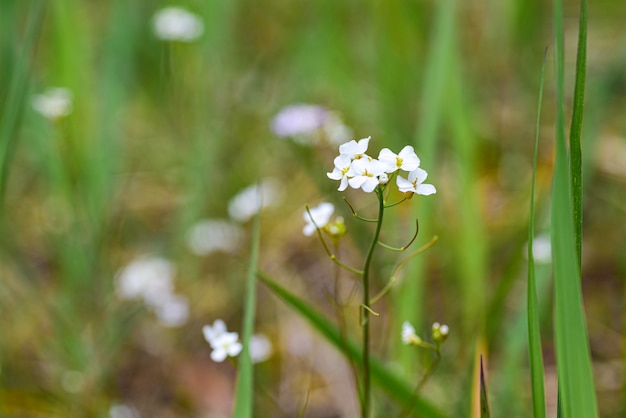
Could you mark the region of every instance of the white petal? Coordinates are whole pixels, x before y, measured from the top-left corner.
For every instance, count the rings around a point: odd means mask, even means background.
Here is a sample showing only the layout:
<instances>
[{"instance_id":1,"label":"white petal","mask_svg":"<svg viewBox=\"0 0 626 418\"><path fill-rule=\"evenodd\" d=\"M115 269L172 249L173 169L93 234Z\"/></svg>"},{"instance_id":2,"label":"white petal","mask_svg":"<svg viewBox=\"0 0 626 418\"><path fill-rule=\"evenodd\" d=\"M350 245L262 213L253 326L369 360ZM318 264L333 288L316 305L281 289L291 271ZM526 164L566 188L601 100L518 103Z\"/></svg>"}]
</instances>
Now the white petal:
<instances>
[{"instance_id":1,"label":"white petal","mask_svg":"<svg viewBox=\"0 0 626 418\"><path fill-rule=\"evenodd\" d=\"M303 228L303 234L306 236L312 236L316 229L314 225L311 223L306 225Z\"/></svg>"},{"instance_id":2,"label":"white petal","mask_svg":"<svg viewBox=\"0 0 626 418\"><path fill-rule=\"evenodd\" d=\"M424 195L431 195L436 193L436 188L431 184L419 184L416 189L415 191L417 194Z\"/></svg>"},{"instance_id":3,"label":"white petal","mask_svg":"<svg viewBox=\"0 0 626 418\"><path fill-rule=\"evenodd\" d=\"M231 345L227 348L227 352L229 356L234 357L238 355L242 350L243 347L241 343L237 342Z\"/></svg>"},{"instance_id":4,"label":"white petal","mask_svg":"<svg viewBox=\"0 0 626 418\"><path fill-rule=\"evenodd\" d=\"M355 189L359 188L367 181L367 177L361 176L357 176L352 178L348 181L350 186Z\"/></svg>"},{"instance_id":5,"label":"white petal","mask_svg":"<svg viewBox=\"0 0 626 418\"><path fill-rule=\"evenodd\" d=\"M400 192L414 192L415 190L414 184L401 176L397 176L396 182Z\"/></svg>"},{"instance_id":6,"label":"white petal","mask_svg":"<svg viewBox=\"0 0 626 418\"><path fill-rule=\"evenodd\" d=\"M409 175L408 180L412 182L416 182L416 179L418 184L421 183L426 179L428 175L426 171L420 168L416 168L416 169L410 172Z\"/></svg>"},{"instance_id":7,"label":"white petal","mask_svg":"<svg viewBox=\"0 0 626 418\"><path fill-rule=\"evenodd\" d=\"M213 361L217 362L221 362L225 360L227 356L227 353L225 349L221 348L217 348L212 351L210 356Z\"/></svg>"},{"instance_id":8,"label":"white petal","mask_svg":"<svg viewBox=\"0 0 626 418\"><path fill-rule=\"evenodd\" d=\"M341 180L340 187L339 185L338 191L343 191L348 187L348 183L349 181L347 177L343 177Z\"/></svg>"},{"instance_id":9,"label":"white petal","mask_svg":"<svg viewBox=\"0 0 626 418\"><path fill-rule=\"evenodd\" d=\"M372 192L379 184L378 178L374 177L368 177L365 183L361 186L362 190L368 193Z\"/></svg>"}]
</instances>

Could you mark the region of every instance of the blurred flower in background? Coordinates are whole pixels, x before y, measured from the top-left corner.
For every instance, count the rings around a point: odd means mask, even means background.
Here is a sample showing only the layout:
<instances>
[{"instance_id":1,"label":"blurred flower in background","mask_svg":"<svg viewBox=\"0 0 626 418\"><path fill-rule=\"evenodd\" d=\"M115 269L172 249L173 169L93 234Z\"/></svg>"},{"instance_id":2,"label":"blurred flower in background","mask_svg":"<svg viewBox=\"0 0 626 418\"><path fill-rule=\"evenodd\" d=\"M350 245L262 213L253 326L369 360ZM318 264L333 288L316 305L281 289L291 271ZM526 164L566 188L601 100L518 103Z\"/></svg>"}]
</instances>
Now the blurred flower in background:
<instances>
[{"instance_id":1,"label":"blurred flower in background","mask_svg":"<svg viewBox=\"0 0 626 418\"><path fill-rule=\"evenodd\" d=\"M120 298L129 300L140 299L154 312L161 324L174 327L184 324L188 318L189 310L187 299L173 293L175 268L168 260L161 258L140 258L133 261L121 270L116 277L116 292Z\"/></svg>"},{"instance_id":2,"label":"blurred flower in background","mask_svg":"<svg viewBox=\"0 0 626 418\"><path fill-rule=\"evenodd\" d=\"M32 108L44 116L49 119L56 119L67 116L72 113L72 95L71 91L65 88L57 87L47 88L44 93L35 95L33 97L31 103Z\"/></svg>"},{"instance_id":3,"label":"blurred flower in background","mask_svg":"<svg viewBox=\"0 0 626 418\"><path fill-rule=\"evenodd\" d=\"M198 16L182 8L174 7L167 7L159 11L155 14L153 19L154 33L159 39L167 41L178 41L187 42L192 41L201 36L204 30L204 25Z\"/></svg>"},{"instance_id":4,"label":"blurred flower in background","mask_svg":"<svg viewBox=\"0 0 626 418\"><path fill-rule=\"evenodd\" d=\"M533 256L535 263L542 264L549 264L551 261L551 240L549 235L542 235L534 236L532 248ZM526 251L528 243L526 243L524 247L524 257L529 257Z\"/></svg>"},{"instance_id":5,"label":"blurred flower in background","mask_svg":"<svg viewBox=\"0 0 626 418\"><path fill-rule=\"evenodd\" d=\"M253 363L259 363L265 361L270 358L273 353L273 347L271 342L265 335L261 334L257 334L252 336L249 347L250 355Z\"/></svg>"},{"instance_id":6,"label":"blurred flower in background","mask_svg":"<svg viewBox=\"0 0 626 418\"><path fill-rule=\"evenodd\" d=\"M193 253L199 256L203 256L217 251L221 251L229 253L235 252L241 245L244 238L244 232L240 226L227 220L206 219L198 222L191 227L187 234L187 246Z\"/></svg>"},{"instance_id":7,"label":"blurred flower in background","mask_svg":"<svg viewBox=\"0 0 626 418\"><path fill-rule=\"evenodd\" d=\"M229 201L228 212L230 217L235 220L242 223L247 221L263 208L276 206L283 200L283 193L278 182L273 179L264 179L261 183L250 186L241 191Z\"/></svg>"},{"instance_id":8,"label":"blurred flower in background","mask_svg":"<svg viewBox=\"0 0 626 418\"><path fill-rule=\"evenodd\" d=\"M303 234L306 236L311 236L315 232L316 228L324 228L328 223L334 211L334 206L332 203L324 202L318 205L317 207L311 208L308 211L304 210L303 217L306 223L306 224L303 228Z\"/></svg>"},{"instance_id":9,"label":"blurred flower in background","mask_svg":"<svg viewBox=\"0 0 626 418\"><path fill-rule=\"evenodd\" d=\"M243 347L242 346L238 339L239 337L237 332L228 332L225 323L220 319L216 320L212 326L206 325L202 329L205 340L209 343L213 350L211 354L211 359L216 362L221 362L229 356L234 357L240 353Z\"/></svg>"},{"instance_id":10,"label":"blurred flower in background","mask_svg":"<svg viewBox=\"0 0 626 418\"><path fill-rule=\"evenodd\" d=\"M347 141L352 135L352 130L344 124L336 114L321 106L308 104L293 104L282 109L271 121L271 129L273 133L279 137L286 138L291 138L295 141L304 145L321 142L320 134L324 134L330 143L337 144Z\"/></svg>"}]
</instances>

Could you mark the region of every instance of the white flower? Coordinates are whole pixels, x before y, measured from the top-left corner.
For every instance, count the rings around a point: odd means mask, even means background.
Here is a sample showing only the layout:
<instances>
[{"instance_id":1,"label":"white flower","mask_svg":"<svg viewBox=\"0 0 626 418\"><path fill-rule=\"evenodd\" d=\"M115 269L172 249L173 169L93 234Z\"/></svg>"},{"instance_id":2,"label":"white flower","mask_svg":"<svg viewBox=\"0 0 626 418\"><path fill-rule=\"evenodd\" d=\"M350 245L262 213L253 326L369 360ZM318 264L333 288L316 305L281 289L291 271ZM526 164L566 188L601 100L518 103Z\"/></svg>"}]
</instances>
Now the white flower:
<instances>
[{"instance_id":1,"label":"white flower","mask_svg":"<svg viewBox=\"0 0 626 418\"><path fill-rule=\"evenodd\" d=\"M226 326L223 320L219 319L214 321L213 326L205 325L202 330L204 337L207 342L213 346L213 342L219 337L227 332Z\"/></svg>"},{"instance_id":2,"label":"white flower","mask_svg":"<svg viewBox=\"0 0 626 418\"><path fill-rule=\"evenodd\" d=\"M238 250L244 238L244 233L242 229L238 224L225 220L218 220L206 219L200 221L191 227L187 234L187 246L193 253L199 256L203 256L215 251L234 252Z\"/></svg>"},{"instance_id":3,"label":"white flower","mask_svg":"<svg viewBox=\"0 0 626 418\"><path fill-rule=\"evenodd\" d=\"M538 235L533 240L532 251L535 262L541 264L549 264L551 261L551 244L550 237L546 235ZM527 249L527 243L524 248ZM528 254L523 254L526 256Z\"/></svg>"},{"instance_id":4,"label":"white flower","mask_svg":"<svg viewBox=\"0 0 626 418\"><path fill-rule=\"evenodd\" d=\"M328 111L324 108L320 106L305 104L295 104L283 108L273 119L271 123L271 128L275 135L282 137L300 137L304 135L309 135L314 133L323 126L327 119ZM303 138L301 142L306 142Z\"/></svg>"},{"instance_id":5,"label":"white flower","mask_svg":"<svg viewBox=\"0 0 626 418\"><path fill-rule=\"evenodd\" d=\"M314 208L310 208L308 213L305 209L303 216L306 224L303 228L303 234L307 236L312 236L316 229L316 226L321 229L328 223L334 211L334 205L331 203L325 202L320 204Z\"/></svg>"},{"instance_id":6,"label":"white flower","mask_svg":"<svg viewBox=\"0 0 626 418\"><path fill-rule=\"evenodd\" d=\"M348 182L351 187L356 189L360 188L367 193L372 192L379 184L378 176L384 173L385 166L377 160L359 159L354 161L353 162L350 171L346 174L349 178Z\"/></svg>"},{"instance_id":7,"label":"white flower","mask_svg":"<svg viewBox=\"0 0 626 418\"><path fill-rule=\"evenodd\" d=\"M187 321L189 314L189 305L187 299L183 296L171 294L154 307L154 312L162 325L169 327L178 327L182 325Z\"/></svg>"},{"instance_id":8,"label":"white flower","mask_svg":"<svg viewBox=\"0 0 626 418\"><path fill-rule=\"evenodd\" d=\"M228 356L235 357L242 351L242 344L238 340L238 334L235 332L226 332L213 339L211 345L213 349L211 355L211 359L217 362L221 362Z\"/></svg>"},{"instance_id":9,"label":"white flower","mask_svg":"<svg viewBox=\"0 0 626 418\"><path fill-rule=\"evenodd\" d=\"M146 303L151 306L157 306L160 302L168 297L172 292L173 287L174 267L169 261L162 258L142 258L133 261L125 267L117 274L116 281L116 289L118 296L122 299L136 299L143 298Z\"/></svg>"},{"instance_id":10,"label":"white flower","mask_svg":"<svg viewBox=\"0 0 626 418\"><path fill-rule=\"evenodd\" d=\"M420 340L418 339L420 338L416 335L415 328L407 321L405 321L402 325L401 338L402 336L402 342L407 345L409 344L416 339Z\"/></svg>"},{"instance_id":11,"label":"white flower","mask_svg":"<svg viewBox=\"0 0 626 418\"><path fill-rule=\"evenodd\" d=\"M348 142L340 145L339 150L341 156L345 156L352 160L358 160L362 158L368 156L364 153L367 151L368 146L371 136L366 138L360 139L358 142L354 140Z\"/></svg>"},{"instance_id":12,"label":"white flower","mask_svg":"<svg viewBox=\"0 0 626 418\"><path fill-rule=\"evenodd\" d=\"M430 195L436 193L435 187L431 184L423 184L427 177L427 172L421 168L417 168L410 172L407 180L401 176L397 176L397 185L400 191L406 193L414 193L422 195Z\"/></svg>"},{"instance_id":13,"label":"white flower","mask_svg":"<svg viewBox=\"0 0 626 418\"><path fill-rule=\"evenodd\" d=\"M154 15L153 22L154 30L155 34L159 39L167 41L178 41L189 42L201 36L204 30L204 25L198 16L182 8L174 7L167 7L159 11Z\"/></svg>"},{"instance_id":14,"label":"white flower","mask_svg":"<svg viewBox=\"0 0 626 418\"><path fill-rule=\"evenodd\" d=\"M31 103L32 108L50 120L70 115L72 111L72 94L67 88L48 88L44 93L33 96Z\"/></svg>"},{"instance_id":15,"label":"white flower","mask_svg":"<svg viewBox=\"0 0 626 418\"><path fill-rule=\"evenodd\" d=\"M342 191L346 189L348 185L348 179L347 175L351 168L352 160L346 156L341 155L336 157L334 161L335 167L332 172L327 173L327 175L330 179L337 180L341 180L338 190Z\"/></svg>"},{"instance_id":16,"label":"white flower","mask_svg":"<svg viewBox=\"0 0 626 418\"><path fill-rule=\"evenodd\" d=\"M420 160L415 153L413 146L407 145L401 150L399 154L395 154L387 148L382 149L379 154L378 160L382 162L386 167L385 171L388 173L392 173L399 169L409 172L411 172L418 168L420 164Z\"/></svg>"},{"instance_id":17,"label":"white flower","mask_svg":"<svg viewBox=\"0 0 626 418\"><path fill-rule=\"evenodd\" d=\"M270 358L273 352L273 348L271 342L266 336L261 334L257 334L252 336L249 345L249 350L251 358L253 363L257 363L262 362Z\"/></svg>"},{"instance_id":18,"label":"white flower","mask_svg":"<svg viewBox=\"0 0 626 418\"><path fill-rule=\"evenodd\" d=\"M245 222L257 213L262 208L277 205L282 199L283 194L277 182L273 180L265 180L259 185L253 185L243 190L230 200L228 207L228 212L231 218L239 222Z\"/></svg>"},{"instance_id":19,"label":"white flower","mask_svg":"<svg viewBox=\"0 0 626 418\"><path fill-rule=\"evenodd\" d=\"M139 414L133 407L122 404L113 404L109 410L109 418L139 418Z\"/></svg>"}]
</instances>

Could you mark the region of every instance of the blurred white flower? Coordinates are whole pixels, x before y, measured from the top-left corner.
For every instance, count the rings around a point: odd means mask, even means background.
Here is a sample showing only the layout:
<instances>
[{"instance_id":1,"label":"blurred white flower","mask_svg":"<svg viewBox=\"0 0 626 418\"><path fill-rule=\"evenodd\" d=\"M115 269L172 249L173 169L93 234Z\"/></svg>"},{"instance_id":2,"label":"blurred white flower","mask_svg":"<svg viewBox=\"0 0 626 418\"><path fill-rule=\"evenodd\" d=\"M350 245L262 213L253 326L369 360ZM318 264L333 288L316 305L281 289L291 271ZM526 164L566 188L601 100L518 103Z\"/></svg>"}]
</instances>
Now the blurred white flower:
<instances>
[{"instance_id":1,"label":"blurred white flower","mask_svg":"<svg viewBox=\"0 0 626 418\"><path fill-rule=\"evenodd\" d=\"M109 418L138 418L140 416L134 408L123 404L113 404L109 410Z\"/></svg>"},{"instance_id":2,"label":"blurred white flower","mask_svg":"<svg viewBox=\"0 0 626 418\"><path fill-rule=\"evenodd\" d=\"M329 112L327 119L323 127L325 133L330 142L330 143L338 145L343 143L349 140L353 135L353 131L350 127L346 126L336 114Z\"/></svg>"},{"instance_id":3,"label":"blurred white flower","mask_svg":"<svg viewBox=\"0 0 626 418\"><path fill-rule=\"evenodd\" d=\"M308 104L294 104L284 108L271 120L271 129L278 137L292 137L297 138L303 136L314 134L319 129L323 126L327 119L329 113L324 107Z\"/></svg>"},{"instance_id":4,"label":"blurred white flower","mask_svg":"<svg viewBox=\"0 0 626 418\"><path fill-rule=\"evenodd\" d=\"M245 222L257 213L263 208L278 205L282 199L283 193L279 185L275 180L269 179L263 181L258 185L253 185L248 187L240 192L230 200L228 207L229 216L233 219L239 222Z\"/></svg>"},{"instance_id":5,"label":"blurred white flower","mask_svg":"<svg viewBox=\"0 0 626 418\"><path fill-rule=\"evenodd\" d=\"M201 36L204 30L204 25L198 16L182 8L176 7L168 7L158 11L153 18L153 25L155 34L159 39L167 41L180 41L187 42L192 41Z\"/></svg>"},{"instance_id":6,"label":"blurred white flower","mask_svg":"<svg viewBox=\"0 0 626 418\"><path fill-rule=\"evenodd\" d=\"M382 149L379 154L378 160L385 164L385 173L392 173L399 169L409 172L411 172L418 168L420 164L420 160L415 153L413 146L407 145L401 150L399 154L396 154L387 148Z\"/></svg>"},{"instance_id":7,"label":"blurred white flower","mask_svg":"<svg viewBox=\"0 0 626 418\"><path fill-rule=\"evenodd\" d=\"M187 320L189 316L189 305L186 297L174 294L171 294L157 305L153 307L154 312L161 324L168 327L178 327L183 325Z\"/></svg>"},{"instance_id":8,"label":"blurred white flower","mask_svg":"<svg viewBox=\"0 0 626 418\"><path fill-rule=\"evenodd\" d=\"M379 180L378 176L384 174L385 166L379 161L375 159L368 159L362 158L353 161L350 170L347 174L349 178L348 182L351 187L355 189L361 188L364 191L368 193L372 192L379 184Z\"/></svg>"},{"instance_id":9,"label":"blurred white flower","mask_svg":"<svg viewBox=\"0 0 626 418\"><path fill-rule=\"evenodd\" d=\"M449 332L449 328L448 326L444 324L442 325L437 322L435 322L432 326L432 335L433 339L437 344L441 344L442 343L447 339Z\"/></svg>"},{"instance_id":10,"label":"blurred white flower","mask_svg":"<svg viewBox=\"0 0 626 418\"><path fill-rule=\"evenodd\" d=\"M532 250L534 259L536 263L543 264L549 264L551 261L551 241L549 235L539 235L535 237L534 236ZM527 247L527 243L524 247L526 249ZM527 255L525 250L526 257Z\"/></svg>"},{"instance_id":11,"label":"blurred white flower","mask_svg":"<svg viewBox=\"0 0 626 418\"><path fill-rule=\"evenodd\" d=\"M273 353L273 347L269 339L265 335L261 334L257 334L252 336L249 345L249 350L251 358L253 363L257 363L262 362L270 358Z\"/></svg>"},{"instance_id":12,"label":"blurred white flower","mask_svg":"<svg viewBox=\"0 0 626 418\"><path fill-rule=\"evenodd\" d=\"M50 120L70 115L72 111L72 95L69 89L57 87L55 88L48 88L44 93L40 94L34 95L31 102L32 108Z\"/></svg>"},{"instance_id":13,"label":"blurred white flower","mask_svg":"<svg viewBox=\"0 0 626 418\"><path fill-rule=\"evenodd\" d=\"M415 328L407 321L405 321L402 325L402 329L401 334L402 342L407 345L410 344L417 339L419 342L420 338L416 335Z\"/></svg>"},{"instance_id":14,"label":"blurred white flower","mask_svg":"<svg viewBox=\"0 0 626 418\"><path fill-rule=\"evenodd\" d=\"M228 332L224 323L222 320L219 319L214 322L213 326L205 325L202 330L205 339L213 349L211 356L212 359L217 362L221 362L228 356L235 357L241 352L242 346L238 339L238 334L235 332Z\"/></svg>"},{"instance_id":15,"label":"blurred white flower","mask_svg":"<svg viewBox=\"0 0 626 418\"><path fill-rule=\"evenodd\" d=\"M244 232L240 226L227 220L218 220L206 219L199 222L192 226L187 235L187 246L195 255L202 256L216 251L235 252L240 246L244 237Z\"/></svg>"},{"instance_id":16,"label":"blurred white flower","mask_svg":"<svg viewBox=\"0 0 626 418\"><path fill-rule=\"evenodd\" d=\"M420 168L416 168L416 169L410 172L407 180L401 176L397 176L397 185L400 191L406 193L414 193L422 195L430 195L436 193L435 187L431 184L422 184L426 179L428 175L426 171Z\"/></svg>"},{"instance_id":17,"label":"blurred white flower","mask_svg":"<svg viewBox=\"0 0 626 418\"><path fill-rule=\"evenodd\" d=\"M303 234L307 236L312 236L316 229L316 226L321 229L329 222L332 215L334 211L334 206L332 203L324 202L315 207L309 209L310 214L305 210L303 214L303 218L307 224L303 228Z\"/></svg>"},{"instance_id":18,"label":"blurred white flower","mask_svg":"<svg viewBox=\"0 0 626 418\"><path fill-rule=\"evenodd\" d=\"M141 258L133 261L118 272L116 279L116 289L118 296L122 299L137 299L142 298L148 305L153 306L157 305L171 294L173 287L174 267L169 261L162 258Z\"/></svg>"}]
</instances>

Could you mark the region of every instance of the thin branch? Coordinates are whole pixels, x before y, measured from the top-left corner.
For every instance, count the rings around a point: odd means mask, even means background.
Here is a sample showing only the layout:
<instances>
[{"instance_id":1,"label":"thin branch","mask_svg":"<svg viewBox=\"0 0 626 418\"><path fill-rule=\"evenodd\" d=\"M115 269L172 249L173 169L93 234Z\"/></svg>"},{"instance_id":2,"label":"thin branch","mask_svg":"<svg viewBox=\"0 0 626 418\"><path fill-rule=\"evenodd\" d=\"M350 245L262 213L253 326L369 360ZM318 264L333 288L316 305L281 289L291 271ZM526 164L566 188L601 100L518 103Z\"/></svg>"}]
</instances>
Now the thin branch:
<instances>
[{"instance_id":1,"label":"thin branch","mask_svg":"<svg viewBox=\"0 0 626 418\"><path fill-rule=\"evenodd\" d=\"M403 252L413 243L417 236L419 231L419 225L417 217L416 219L416 228L414 236L411 239L405 246L401 247L393 247L383 243L380 241L376 242L384 248L388 249L392 251L401 252Z\"/></svg>"},{"instance_id":2,"label":"thin branch","mask_svg":"<svg viewBox=\"0 0 626 418\"><path fill-rule=\"evenodd\" d=\"M353 207L349 202L345 196L343 198L345 202L349 207L354 217L360 220L373 223L378 222L378 220L376 219L365 218L357 214Z\"/></svg>"}]
</instances>

